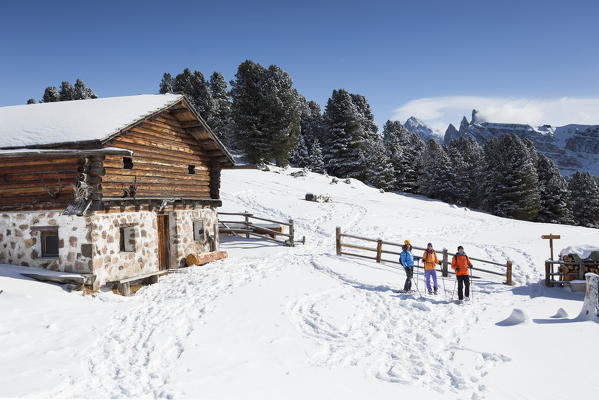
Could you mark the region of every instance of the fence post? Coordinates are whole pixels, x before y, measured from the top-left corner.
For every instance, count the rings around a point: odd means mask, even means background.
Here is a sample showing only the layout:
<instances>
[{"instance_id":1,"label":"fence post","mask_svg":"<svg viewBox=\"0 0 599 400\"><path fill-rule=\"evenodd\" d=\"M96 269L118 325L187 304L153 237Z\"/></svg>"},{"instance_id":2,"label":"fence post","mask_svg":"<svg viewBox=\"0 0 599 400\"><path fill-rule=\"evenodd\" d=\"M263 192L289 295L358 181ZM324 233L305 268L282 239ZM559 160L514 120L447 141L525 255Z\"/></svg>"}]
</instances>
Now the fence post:
<instances>
[{"instance_id":1,"label":"fence post","mask_svg":"<svg viewBox=\"0 0 599 400\"><path fill-rule=\"evenodd\" d=\"M381 239L378 239L377 244L377 249L376 262L379 263L381 262L382 254L382 247L383 243Z\"/></svg>"},{"instance_id":2,"label":"fence post","mask_svg":"<svg viewBox=\"0 0 599 400\"><path fill-rule=\"evenodd\" d=\"M545 275L546 273L545 280L545 284L548 288L551 284L551 277L552 279L551 272L551 267L549 262L547 260L545 263Z\"/></svg>"},{"instance_id":3,"label":"fence post","mask_svg":"<svg viewBox=\"0 0 599 400\"><path fill-rule=\"evenodd\" d=\"M245 221L246 234L246 238L250 239L250 232L249 234L250 226L249 219L249 215L247 211L247 209L244 213Z\"/></svg>"},{"instance_id":4,"label":"fence post","mask_svg":"<svg viewBox=\"0 0 599 400\"><path fill-rule=\"evenodd\" d=\"M336 251L337 255L341 255L342 251L341 246L341 227L336 227Z\"/></svg>"},{"instance_id":5,"label":"fence post","mask_svg":"<svg viewBox=\"0 0 599 400\"><path fill-rule=\"evenodd\" d=\"M446 248L443 249L442 268L442 276L444 277L448 277L448 252Z\"/></svg>"},{"instance_id":6,"label":"fence post","mask_svg":"<svg viewBox=\"0 0 599 400\"><path fill-rule=\"evenodd\" d=\"M511 285L513 284L512 279L512 262L508 260L506 264L506 283L507 285Z\"/></svg>"},{"instance_id":7,"label":"fence post","mask_svg":"<svg viewBox=\"0 0 599 400\"><path fill-rule=\"evenodd\" d=\"M584 262L582 259L579 263L579 280L585 280L584 267Z\"/></svg>"},{"instance_id":8,"label":"fence post","mask_svg":"<svg viewBox=\"0 0 599 400\"><path fill-rule=\"evenodd\" d=\"M289 225L290 223L289 232L289 236L290 246L293 247L294 247L294 223L293 219L289 219Z\"/></svg>"}]
</instances>

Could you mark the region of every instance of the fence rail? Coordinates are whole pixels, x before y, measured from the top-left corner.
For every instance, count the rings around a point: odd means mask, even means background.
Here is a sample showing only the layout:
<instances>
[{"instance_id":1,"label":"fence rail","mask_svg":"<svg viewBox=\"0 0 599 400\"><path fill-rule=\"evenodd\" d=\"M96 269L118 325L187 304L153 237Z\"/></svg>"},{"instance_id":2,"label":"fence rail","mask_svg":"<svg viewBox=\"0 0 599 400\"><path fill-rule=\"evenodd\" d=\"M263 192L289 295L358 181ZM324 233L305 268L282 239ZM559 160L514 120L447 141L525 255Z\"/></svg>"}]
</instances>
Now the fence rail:
<instances>
[{"instance_id":1,"label":"fence rail","mask_svg":"<svg viewBox=\"0 0 599 400\"><path fill-rule=\"evenodd\" d=\"M219 220L219 231L227 233L231 233L235 236L240 236L237 234L243 234L247 239L251 236L258 237L262 239L272 241L283 244L287 246L294 247L297 242L295 239L295 229L293 219L289 219L288 222L282 221L278 221L261 217L257 217L247 211L242 213L218 212ZM279 231L267 227L254 224L251 220L265 221L288 227L288 233L283 232L283 228ZM236 216L244 218L240 220L220 220L220 216ZM277 239L277 236L283 236L287 238L286 240ZM300 243L305 244L305 237L304 235Z\"/></svg>"},{"instance_id":2,"label":"fence rail","mask_svg":"<svg viewBox=\"0 0 599 400\"><path fill-rule=\"evenodd\" d=\"M384 262L402 265L397 261L393 261L381 258L383 254L390 254L400 256L400 252L383 249L383 245L400 247L404 246L402 244L379 239L375 239L354 235L341 233L341 227L336 227L336 251L337 255L344 255L374 260L379 263ZM477 267L472 267L472 271L477 271L499 276L505 276L506 280L504 283L508 285L513 285L512 276L512 262L508 260L503 264L493 261L470 257L470 260L489 264L505 268L505 272L494 271ZM448 252L445 247L442 252L441 269L442 275L446 277L455 272L449 271L449 256L453 256L456 254ZM376 248L361 246L357 244L343 242L341 238L347 238L365 241L377 244ZM342 248L347 248L377 253L375 256L346 252ZM422 247L412 246L413 249L425 251L426 249ZM417 265L416 268L424 268L423 266Z\"/></svg>"}]
</instances>

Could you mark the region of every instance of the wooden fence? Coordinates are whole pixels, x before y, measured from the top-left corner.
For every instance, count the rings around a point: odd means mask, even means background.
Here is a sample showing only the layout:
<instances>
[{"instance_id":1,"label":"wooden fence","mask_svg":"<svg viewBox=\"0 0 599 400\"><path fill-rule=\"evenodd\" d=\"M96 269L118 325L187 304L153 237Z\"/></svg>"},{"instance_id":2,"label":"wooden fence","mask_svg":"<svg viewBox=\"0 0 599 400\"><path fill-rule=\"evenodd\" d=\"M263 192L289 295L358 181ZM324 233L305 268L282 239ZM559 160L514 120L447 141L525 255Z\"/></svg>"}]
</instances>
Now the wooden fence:
<instances>
[{"instance_id":1,"label":"wooden fence","mask_svg":"<svg viewBox=\"0 0 599 400\"><path fill-rule=\"evenodd\" d=\"M399 243L390 242L379 239L373 239L342 233L340 227L336 227L336 251L337 255L344 255L374 260L378 263L382 262L402 265L397 261L382 258L385 253L399 257L402 250L388 250L383 248L383 246L392 246L401 248L403 245ZM477 267L472 267L472 270L498 276L505 276L506 280L504 283L508 285L513 285L512 276L512 262L508 260L504 264L493 261L470 257L471 261L480 262L505 268L504 272L494 271ZM449 257L456 254L448 252L446 248L442 249L441 267L442 276L446 277L455 273L448 268L450 263ZM347 238L376 243L376 248L347 243L342 243L342 238ZM354 249L364 251L374 252L377 255L371 256L343 251L344 248ZM413 246L412 248L418 250L426 250L425 248ZM423 268L425 267L417 265L416 268ZM479 276L472 276L477 278Z\"/></svg>"},{"instance_id":2,"label":"wooden fence","mask_svg":"<svg viewBox=\"0 0 599 400\"><path fill-rule=\"evenodd\" d=\"M258 237L262 239L277 242L292 247L298 242L295 239L295 229L293 219L289 219L288 222L278 221L260 217L257 217L247 211L242 213L235 213L219 212L219 231L232 234L236 236L244 235L247 239L251 236ZM262 221L280 225L282 227L288 226L288 233L285 233L282 228L280 232L270 227L257 225L252 222L252 220ZM236 216L244 218L239 220L221 220L220 216ZM277 236L283 236L287 238L286 240L277 239ZM305 235L299 243L305 244Z\"/></svg>"}]
</instances>

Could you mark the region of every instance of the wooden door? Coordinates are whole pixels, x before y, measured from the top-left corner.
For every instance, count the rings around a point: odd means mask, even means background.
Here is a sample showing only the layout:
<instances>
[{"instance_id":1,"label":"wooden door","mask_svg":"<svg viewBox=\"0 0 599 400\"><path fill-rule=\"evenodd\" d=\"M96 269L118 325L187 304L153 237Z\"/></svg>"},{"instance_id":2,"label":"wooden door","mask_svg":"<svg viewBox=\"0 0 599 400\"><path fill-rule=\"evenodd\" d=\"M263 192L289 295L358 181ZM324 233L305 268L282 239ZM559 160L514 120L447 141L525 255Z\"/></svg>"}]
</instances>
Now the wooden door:
<instances>
[{"instance_id":1,"label":"wooden door","mask_svg":"<svg viewBox=\"0 0 599 400\"><path fill-rule=\"evenodd\" d=\"M158 241L158 247L159 269L162 270L167 269L169 265L169 224L168 215L157 215Z\"/></svg>"}]
</instances>

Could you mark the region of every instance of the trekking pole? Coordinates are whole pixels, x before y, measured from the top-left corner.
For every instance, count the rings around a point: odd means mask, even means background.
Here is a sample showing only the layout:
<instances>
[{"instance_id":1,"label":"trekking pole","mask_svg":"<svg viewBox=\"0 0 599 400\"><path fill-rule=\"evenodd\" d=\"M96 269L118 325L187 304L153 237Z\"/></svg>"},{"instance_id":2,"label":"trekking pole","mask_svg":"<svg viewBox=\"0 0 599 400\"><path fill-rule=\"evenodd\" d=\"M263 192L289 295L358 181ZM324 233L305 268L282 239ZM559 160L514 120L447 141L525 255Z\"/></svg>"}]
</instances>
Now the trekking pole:
<instances>
[{"instance_id":1,"label":"trekking pole","mask_svg":"<svg viewBox=\"0 0 599 400\"><path fill-rule=\"evenodd\" d=\"M472 271L473 267L470 267L469 269L470 277L469 275L470 283L470 300L473 301L473 296L474 288L472 276Z\"/></svg>"},{"instance_id":2,"label":"trekking pole","mask_svg":"<svg viewBox=\"0 0 599 400\"><path fill-rule=\"evenodd\" d=\"M415 283L417 291L419 295L419 297L422 297L422 295L419 289L418 280L417 275L414 280L415 280ZM419 258L417 261L419 267ZM414 267L413 267L414 269L416 268Z\"/></svg>"},{"instance_id":3,"label":"trekking pole","mask_svg":"<svg viewBox=\"0 0 599 400\"><path fill-rule=\"evenodd\" d=\"M454 287L452 291L451 301L452 300L454 299L454 297L457 284L457 276L456 274L456 278L454 282Z\"/></svg>"},{"instance_id":4,"label":"trekking pole","mask_svg":"<svg viewBox=\"0 0 599 400\"><path fill-rule=\"evenodd\" d=\"M445 285L445 281L443 276L441 273L441 277L443 285L443 286L445 297L446 299L447 297L447 293Z\"/></svg>"}]
</instances>

